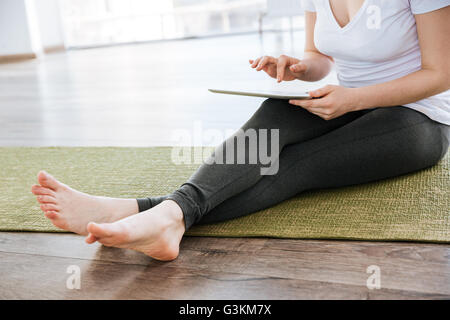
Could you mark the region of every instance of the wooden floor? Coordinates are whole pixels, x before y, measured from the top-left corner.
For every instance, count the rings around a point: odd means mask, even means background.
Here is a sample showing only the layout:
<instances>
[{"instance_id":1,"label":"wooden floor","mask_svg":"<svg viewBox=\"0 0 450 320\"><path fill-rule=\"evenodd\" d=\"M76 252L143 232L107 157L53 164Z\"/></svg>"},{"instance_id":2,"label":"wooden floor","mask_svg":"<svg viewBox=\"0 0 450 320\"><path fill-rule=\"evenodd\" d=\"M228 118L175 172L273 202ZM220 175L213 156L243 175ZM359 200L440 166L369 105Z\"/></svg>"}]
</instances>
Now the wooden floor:
<instances>
[{"instance_id":1,"label":"wooden floor","mask_svg":"<svg viewBox=\"0 0 450 320\"><path fill-rule=\"evenodd\" d=\"M191 299L335 299L450 298L449 281L450 277L449 264L450 248L442 245L331 241L307 241L276 239L210 238L187 237L182 241L180 257L172 262L159 262L133 251L84 244L81 236L65 234L0 233L0 299L30 298L35 299ZM370 290L365 286L368 275L365 270L371 265L378 265L381 271L381 289ZM70 275L66 271L71 264L81 268L81 289L66 289L66 282Z\"/></svg>"},{"instance_id":2,"label":"wooden floor","mask_svg":"<svg viewBox=\"0 0 450 320\"><path fill-rule=\"evenodd\" d=\"M339 299L450 298L450 246L433 244L243 238L206 238L186 237L181 243L181 254L177 260L166 263L158 262L136 252L85 244L82 237L70 234L0 232L0 299L193 299ZM294 44L288 34L267 33L262 40L256 35L238 36L74 51L46 56L42 59L0 66L0 146L91 146L95 145L130 146L149 146L182 144L172 133L179 129L194 130L195 124L203 129L235 130L254 112L262 100L251 98L214 95L206 91L208 87L237 85L272 86L273 82L261 74L248 69L247 59L264 54L300 54L303 44L302 33L294 33ZM381 289L368 290L366 283L369 276L365 269L373 264L381 268ZM66 288L67 268L74 265L81 268L81 290ZM213 146L221 141L219 136L200 143ZM336 81L332 75L321 83ZM282 86L300 86L298 82Z\"/></svg>"}]
</instances>

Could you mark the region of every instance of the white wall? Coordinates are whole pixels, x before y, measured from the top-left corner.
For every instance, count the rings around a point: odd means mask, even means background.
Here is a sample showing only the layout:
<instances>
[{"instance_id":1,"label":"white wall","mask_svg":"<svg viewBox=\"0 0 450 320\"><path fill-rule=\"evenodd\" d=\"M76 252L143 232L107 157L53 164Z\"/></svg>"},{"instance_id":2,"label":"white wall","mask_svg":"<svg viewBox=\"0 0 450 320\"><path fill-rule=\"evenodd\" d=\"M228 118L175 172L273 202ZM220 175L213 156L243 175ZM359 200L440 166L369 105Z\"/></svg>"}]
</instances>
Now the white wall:
<instances>
[{"instance_id":1,"label":"white wall","mask_svg":"<svg viewBox=\"0 0 450 320\"><path fill-rule=\"evenodd\" d=\"M0 55L8 55L33 53L31 37L29 30L28 20L25 0L0 0Z\"/></svg>"},{"instance_id":2,"label":"white wall","mask_svg":"<svg viewBox=\"0 0 450 320\"><path fill-rule=\"evenodd\" d=\"M22 54L28 54L33 53L39 55L44 49L64 46L63 32L58 0L0 0L0 56L4 56Z\"/></svg>"},{"instance_id":3,"label":"white wall","mask_svg":"<svg viewBox=\"0 0 450 320\"><path fill-rule=\"evenodd\" d=\"M59 4L58 0L35 0L35 8L38 22L41 44L44 49L46 48L62 46L64 45L64 41L62 29L62 24L60 12Z\"/></svg>"},{"instance_id":4,"label":"white wall","mask_svg":"<svg viewBox=\"0 0 450 320\"><path fill-rule=\"evenodd\" d=\"M28 28L30 36L31 45L33 53L40 55L43 51L40 34L39 25L35 4L35 0L25 0L25 5L27 17L28 24Z\"/></svg>"}]
</instances>

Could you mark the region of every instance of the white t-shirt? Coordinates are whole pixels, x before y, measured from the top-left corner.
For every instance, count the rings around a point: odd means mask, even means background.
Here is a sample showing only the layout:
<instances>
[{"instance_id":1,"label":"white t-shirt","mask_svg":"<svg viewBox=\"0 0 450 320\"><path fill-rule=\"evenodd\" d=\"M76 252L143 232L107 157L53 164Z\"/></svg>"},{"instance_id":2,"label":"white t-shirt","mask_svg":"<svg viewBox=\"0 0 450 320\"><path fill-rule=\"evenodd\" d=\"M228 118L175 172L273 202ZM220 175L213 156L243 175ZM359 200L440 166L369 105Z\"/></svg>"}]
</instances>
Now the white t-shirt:
<instances>
[{"instance_id":1,"label":"white t-shirt","mask_svg":"<svg viewBox=\"0 0 450 320\"><path fill-rule=\"evenodd\" d=\"M366 0L358 12L347 25L342 28L337 22L332 11L329 0L303 0L303 6L306 11L316 12L316 22L314 40L316 48L324 54L334 58L340 85L347 87L361 87L385 82L405 76L421 69L421 55L414 15L433 11L450 5L450 0ZM411 108L423 113L433 120L450 125L450 89L445 92L404 106ZM440 32L448 32L447 29Z\"/></svg>"}]
</instances>

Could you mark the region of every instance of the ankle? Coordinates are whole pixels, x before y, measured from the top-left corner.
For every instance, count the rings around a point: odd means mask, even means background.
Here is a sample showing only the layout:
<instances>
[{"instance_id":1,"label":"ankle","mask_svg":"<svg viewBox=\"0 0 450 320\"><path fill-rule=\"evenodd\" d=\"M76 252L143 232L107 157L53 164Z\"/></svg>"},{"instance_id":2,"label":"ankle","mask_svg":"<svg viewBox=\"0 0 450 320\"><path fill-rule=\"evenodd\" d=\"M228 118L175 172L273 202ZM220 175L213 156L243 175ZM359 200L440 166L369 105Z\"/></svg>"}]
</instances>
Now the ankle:
<instances>
[{"instance_id":1,"label":"ankle","mask_svg":"<svg viewBox=\"0 0 450 320\"><path fill-rule=\"evenodd\" d=\"M178 228L182 228L183 234L185 230L184 216L182 210L178 204L175 201L171 200L165 200L160 204L165 210L165 214L171 223L172 224Z\"/></svg>"}]
</instances>

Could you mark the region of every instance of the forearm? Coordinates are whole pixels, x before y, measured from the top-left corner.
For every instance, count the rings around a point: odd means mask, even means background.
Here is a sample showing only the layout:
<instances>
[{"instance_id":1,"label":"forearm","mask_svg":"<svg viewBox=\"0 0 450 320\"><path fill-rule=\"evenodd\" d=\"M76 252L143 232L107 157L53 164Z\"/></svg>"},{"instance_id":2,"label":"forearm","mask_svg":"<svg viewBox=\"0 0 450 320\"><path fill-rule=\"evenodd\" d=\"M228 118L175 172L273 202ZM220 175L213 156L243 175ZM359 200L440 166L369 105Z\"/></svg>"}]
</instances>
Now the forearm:
<instances>
[{"instance_id":1,"label":"forearm","mask_svg":"<svg viewBox=\"0 0 450 320\"><path fill-rule=\"evenodd\" d=\"M383 83L364 87L351 89L353 92L355 100L355 106L356 110L368 109L378 107L385 107L403 105L415 102L443 92L450 88L450 84L449 75L440 71L425 69L415 72L401 78Z\"/></svg>"},{"instance_id":2,"label":"forearm","mask_svg":"<svg viewBox=\"0 0 450 320\"><path fill-rule=\"evenodd\" d=\"M312 82L321 80L329 74L332 69L334 63L331 58L319 53L308 51L306 51L302 60L300 61L307 66L306 72L305 72L298 78L299 80Z\"/></svg>"}]
</instances>

